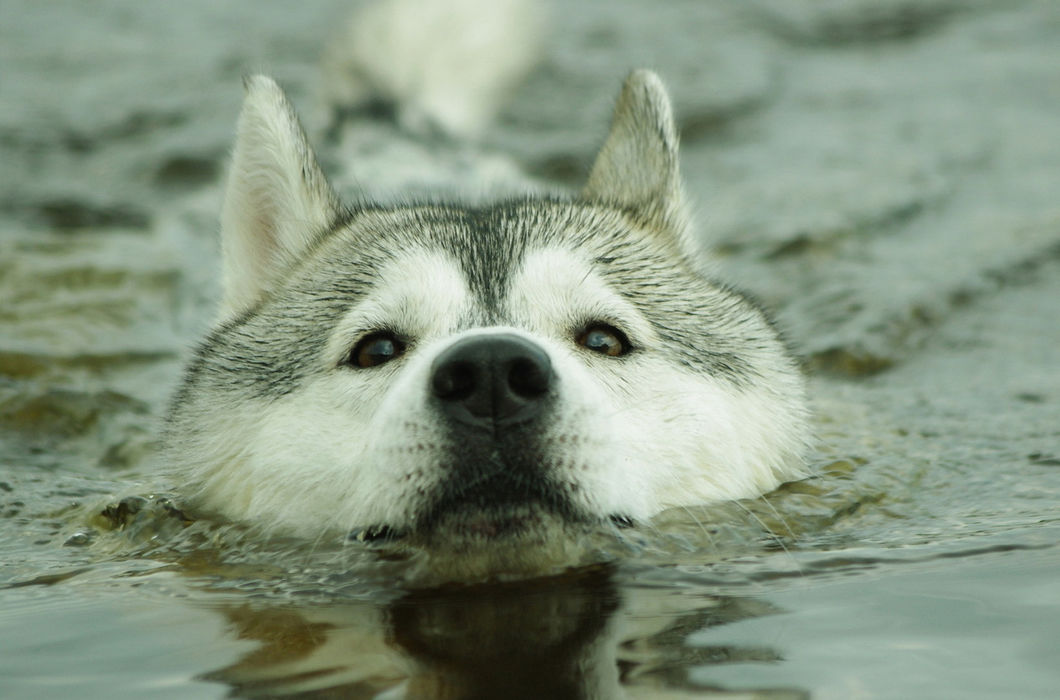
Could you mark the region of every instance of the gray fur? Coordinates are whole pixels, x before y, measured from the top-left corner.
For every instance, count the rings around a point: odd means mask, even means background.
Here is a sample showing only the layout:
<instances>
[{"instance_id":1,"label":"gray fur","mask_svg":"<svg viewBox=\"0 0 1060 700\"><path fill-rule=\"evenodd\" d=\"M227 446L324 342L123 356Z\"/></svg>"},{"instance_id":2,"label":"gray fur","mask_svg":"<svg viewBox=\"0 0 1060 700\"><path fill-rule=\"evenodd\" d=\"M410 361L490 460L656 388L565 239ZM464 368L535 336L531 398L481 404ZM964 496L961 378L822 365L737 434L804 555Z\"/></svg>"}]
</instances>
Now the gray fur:
<instances>
[{"instance_id":1,"label":"gray fur","mask_svg":"<svg viewBox=\"0 0 1060 700\"><path fill-rule=\"evenodd\" d=\"M691 253L677 160L677 137L665 91L655 74L638 70L628 78L618 101L611 130L582 193L568 198L529 196L470 206L454 202L337 208L287 101L267 78L251 81L230 182L224 230L227 298L220 321L196 352L172 405L166 440L173 465L202 507L273 528L307 535L369 527L422 534L436 544L439 529L450 533L450 502L472 503L486 514L504 510L508 522L587 523L648 517L663 507L752 494L799 474L805 427L802 383L793 361L764 312L743 294L702 276ZM487 439L455 434L434 413L423 373L433 357L463 337L511 331L549 352L556 370L545 417ZM347 357L359 338L389 331L407 346L403 354L378 368L351 368ZM628 335L629 352L613 358L594 353L574 342L583 330L602 322ZM425 260L421 279L418 270L391 272L412 261ZM491 484L503 484L504 497L490 504ZM268 212L248 226L236 213ZM258 262L248 266L232 256L250 256ZM257 187L258 169L272 174ZM318 522L305 510L325 509Z\"/></svg>"},{"instance_id":2,"label":"gray fur","mask_svg":"<svg viewBox=\"0 0 1060 700\"><path fill-rule=\"evenodd\" d=\"M626 80L617 101L609 135L594 164L582 194L584 198L638 210L672 233L679 233L686 223L681 213L683 203L678 162L678 138L665 88L655 74L646 70L636 70Z\"/></svg>"},{"instance_id":3,"label":"gray fur","mask_svg":"<svg viewBox=\"0 0 1060 700\"><path fill-rule=\"evenodd\" d=\"M526 250L556 245L585 251L597 270L634 303L667 342L661 349L671 360L740 386L757 379L756 364L779 350L777 336L761 311L744 295L727 286L701 278L682 255L636 232L636 220L623 210L577 200L514 200L482 208L418 206L347 213L340 225L317 241L310 256L259 304L212 332L191 363L187 385L195 384L200 374L221 378L226 386L233 383L258 396L283 395L298 385L313 364L312 359L338 317L370 291L376 281L373 276L392 252L420 246L445 250L459 264L478 302L476 313L461 321L460 330L489 325L513 325L516 321L505 311L503 295L509 272L518 265ZM579 325L576 313L572 311L572 327Z\"/></svg>"}]
</instances>

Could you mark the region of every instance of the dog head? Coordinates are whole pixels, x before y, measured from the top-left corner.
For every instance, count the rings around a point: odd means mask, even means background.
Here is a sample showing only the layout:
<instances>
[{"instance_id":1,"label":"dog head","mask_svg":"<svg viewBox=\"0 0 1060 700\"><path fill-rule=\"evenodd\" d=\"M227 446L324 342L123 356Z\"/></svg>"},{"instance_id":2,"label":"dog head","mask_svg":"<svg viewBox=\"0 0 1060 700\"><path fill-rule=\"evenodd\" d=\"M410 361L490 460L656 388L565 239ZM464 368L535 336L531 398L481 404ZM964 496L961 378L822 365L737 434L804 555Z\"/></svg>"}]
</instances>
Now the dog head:
<instances>
[{"instance_id":1,"label":"dog head","mask_svg":"<svg viewBox=\"0 0 1060 700\"><path fill-rule=\"evenodd\" d=\"M764 313L743 295L700 275L690 243L678 168L676 132L665 91L655 74L640 70L628 77L617 104L611 129L581 194L570 198L524 198L472 206L429 204L341 207L319 168L292 109L275 83L262 77L249 79L222 217L224 288L221 318L192 359L168 421L168 456L202 507L298 536L357 531L362 537L401 536L475 546L517 537L542 539L553 526L638 521L668 507L757 495L798 473L806 428L800 375Z\"/></svg>"}]
</instances>

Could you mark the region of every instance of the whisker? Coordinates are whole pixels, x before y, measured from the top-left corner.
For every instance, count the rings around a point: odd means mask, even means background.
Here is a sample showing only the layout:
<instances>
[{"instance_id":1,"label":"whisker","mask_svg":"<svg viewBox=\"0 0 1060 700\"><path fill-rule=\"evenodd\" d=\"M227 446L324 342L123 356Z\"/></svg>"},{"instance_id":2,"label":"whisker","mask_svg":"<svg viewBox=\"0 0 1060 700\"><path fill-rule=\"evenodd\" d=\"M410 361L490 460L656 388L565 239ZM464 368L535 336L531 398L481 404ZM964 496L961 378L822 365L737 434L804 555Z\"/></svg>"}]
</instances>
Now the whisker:
<instances>
[{"instance_id":1,"label":"whisker","mask_svg":"<svg viewBox=\"0 0 1060 700\"><path fill-rule=\"evenodd\" d=\"M794 566L799 575L803 575L802 569L794 555L779 536L752 510L739 500L736 500L732 502L749 515L764 529L780 548L788 559ZM786 522L784 524L790 533L791 529ZM763 496L755 500L765 500Z\"/></svg>"},{"instance_id":2,"label":"whisker","mask_svg":"<svg viewBox=\"0 0 1060 700\"><path fill-rule=\"evenodd\" d=\"M683 505L679 507L696 523L703 535L705 535L711 546L716 553L718 550L717 543L707 526L702 523L696 516L690 507Z\"/></svg>"}]
</instances>

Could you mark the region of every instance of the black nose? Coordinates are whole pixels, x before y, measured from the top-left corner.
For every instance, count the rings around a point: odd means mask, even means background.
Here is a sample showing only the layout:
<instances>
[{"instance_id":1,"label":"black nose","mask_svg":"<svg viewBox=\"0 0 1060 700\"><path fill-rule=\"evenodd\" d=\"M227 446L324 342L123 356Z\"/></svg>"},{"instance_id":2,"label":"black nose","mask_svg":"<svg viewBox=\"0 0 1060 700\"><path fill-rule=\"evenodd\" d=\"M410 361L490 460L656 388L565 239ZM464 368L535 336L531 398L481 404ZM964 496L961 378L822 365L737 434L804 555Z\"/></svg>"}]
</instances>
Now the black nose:
<instances>
[{"instance_id":1,"label":"black nose","mask_svg":"<svg viewBox=\"0 0 1060 700\"><path fill-rule=\"evenodd\" d=\"M552 381L551 363L546 352L536 344L513 334L498 333L473 336L459 341L439 355L431 366L431 390L447 416L463 424L479 427L511 425L531 420L540 413Z\"/></svg>"}]
</instances>

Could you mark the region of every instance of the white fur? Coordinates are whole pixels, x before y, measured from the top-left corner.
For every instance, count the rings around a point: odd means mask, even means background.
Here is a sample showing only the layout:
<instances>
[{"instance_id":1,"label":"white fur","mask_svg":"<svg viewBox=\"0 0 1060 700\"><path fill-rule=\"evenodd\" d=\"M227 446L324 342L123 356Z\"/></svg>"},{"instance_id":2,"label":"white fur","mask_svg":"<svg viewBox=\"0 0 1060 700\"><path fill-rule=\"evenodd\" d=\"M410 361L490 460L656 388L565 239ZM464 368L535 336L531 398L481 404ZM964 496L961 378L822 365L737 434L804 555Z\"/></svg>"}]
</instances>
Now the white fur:
<instances>
[{"instance_id":1,"label":"white fur","mask_svg":"<svg viewBox=\"0 0 1060 700\"><path fill-rule=\"evenodd\" d=\"M714 378L681 370L650 352L661 340L633 307L590 270L590 266L573 251L545 250L530 255L513 283L512 310L532 330L558 340L572 381L576 381L568 401L595 416L585 430L595 433L614 455L595 491L611 512L625 512L645 518L667 507L753 496L776 487L783 480L791 452L801 453L804 427L802 415L792 415L789 406L777 402L773 389L801 392L799 385L741 392ZM615 319L642 353L621 363L596 359L595 372L585 371L585 359L570 358L569 343L563 344L574 316ZM588 406L609 406L607 412L589 411ZM608 458L587 455L581 459L604 461ZM787 381L779 371L773 381Z\"/></svg>"},{"instance_id":2,"label":"white fur","mask_svg":"<svg viewBox=\"0 0 1060 700\"><path fill-rule=\"evenodd\" d=\"M307 143L304 133L282 91L274 81L264 76L251 76L246 81L246 96L237 129L237 139L232 158L221 219L224 268L224 295L220 316L230 317L250 306L301 257L317 235L326 229L334 216L336 207L334 197Z\"/></svg>"},{"instance_id":3,"label":"white fur","mask_svg":"<svg viewBox=\"0 0 1060 700\"><path fill-rule=\"evenodd\" d=\"M370 4L353 16L345 31L329 44L324 59L324 102L329 106L354 106L370 98L384 98L399 107L398 120L409 130L420 133L439 127L447 133L466 139L477 136L501 104L506 93L536 62L543 24L542 3L526 0L384 0Z\"/></svg>"},{"instance_id":4,"label":"white fur","mask_svg":"<svg viewBox=\"0 0 1060 700\"><path fill-rule=\"evenodd\" d=\"M254 374L254 349L219 359L206 376L189 375L190 392L176 404L169 456L203 507L271 529L312 537L381 523L396 529L411 527L447 478L452 436L429 394L432 362L442 353L468 336L505 332L532 342L548 355L555 376L548 419L541 422L540 458L550 480L565 485L577 512L603 519L616 514L645 520L664 508L753 496L799 474L806 429L802 381L764 320L737 298L715 289L719 315L731 322L718 325L730 343L748 339L737 355L751 367L738 377L714 376L673 359L652 322L597 272L586 251L559 246L529 251L508 274L502 294L506 325L468 328L465 320L483 315L459 264L446 250L411 244L401 251L387 251L381 269L361 273L372 281L335 323L324 313L327 337L291 385L276 393L246 391L245 384ZM231 320L285 286L288 277L330 269L314 256L353 254L377 224L384 229L386 213L368 213L321 239L336 217L336 203L287 101L271 79L249 80L222 219L225 279L222 320ZM639 70L630 76L619 99L611 131L585 187L583 204L600 209L602 221L633 226L631 249L663 251L682 274L695 275L686 259L688 235L677 163L677 137L665 91L655 74ZM384 327L412 340L404 356L362 372L342 363L359 338ZM576 344L579 323L595 319L624 329L636 351L619 358L605 357ZM248 363L238 382L227 383L222 372L239 362ZM448 113L454 127L480 118ZM437 117L447 110L421 94ZM420 3L387 2L388 11ZM616 205L629 219L616 223ZM409 34L378 40L411 41ZM388 78L398 90L404 81L393 75ZM283 338L283 327L263 329ZM245 332L238 324L221 332ZM401 241L417 240L412 229Z\"/></svg>"},{"instance_id":5,"label":"white fur","mask_svg":"<svg viewBox=\"0 0 1060 700\"><path fill-rule=\"evenodd\" d=\"M555 427L544 437L560 457L556 478L578 482L582 508L603 517L616 512L646 519L664 508L752 496L777 486L792 452L801 449L802 426L772 394L772 389L737 391L718 380L681 370L650 352L659 341L648 323L570 251L544 250L529 256L513 279L510 312L520 327L486 327L455 334L451 326L473 302L460 274L442 252L407 251L380 272L381 284L343 317L320 354L320 367L332 370L277 401L243 403L216 432L218 443L247 445L239 454L200 461L214 468L198 475L205 505L236 517L309 537L376 523L410 525L422 503L418 498L449 476L438 458L445 443L444 427L428 405L429 370L435 357L456 342L471 335L505 332L523 336L544 348L550 356L560 392ZM369 372L337 371L336 361L364 331L377 327L381 319L418 340L406 358ZM622 324L643 351L627 359L602 358L574 344L570 333L573 320L600 310Z\"/></svg>"}]
</instances>

